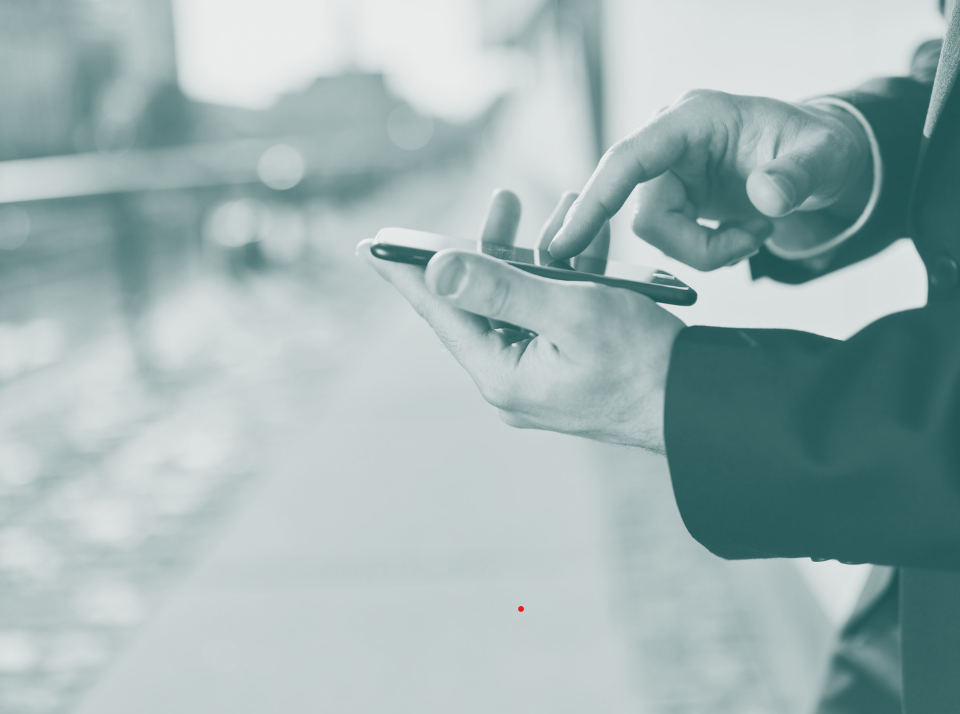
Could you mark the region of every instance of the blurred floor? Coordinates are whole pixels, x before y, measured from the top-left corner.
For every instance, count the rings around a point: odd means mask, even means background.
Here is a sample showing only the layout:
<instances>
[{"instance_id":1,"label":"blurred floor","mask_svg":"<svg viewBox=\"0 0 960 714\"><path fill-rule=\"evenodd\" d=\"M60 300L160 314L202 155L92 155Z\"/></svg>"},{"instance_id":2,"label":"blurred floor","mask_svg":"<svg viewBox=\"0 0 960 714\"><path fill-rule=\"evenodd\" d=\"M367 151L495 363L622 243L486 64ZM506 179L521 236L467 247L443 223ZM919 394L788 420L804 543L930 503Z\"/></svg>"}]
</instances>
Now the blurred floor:
<instances>
[{"instance_id":1,"label":"blurred floor","mask_svg":"<svg viewBox=\"0 0 960 714\"><path fill-rule=\"evenodd\" d=\"M663 459L550 434L516 431L504 426L418 317L350 253L355 242L390 221L461 234L465 225L475 225L490 187L504 183L518 188L534 223L549 210L548 190L518 176L503 176L489 162L476 171L417 176L343 218L329 248L338 290L326 306L363 304L361 329L345 330L325 348L338 354L326 370L310 370L306 362L274 380L271 418L254 445L262 472L215 549L172 596L81 706L83 714L138 712L386 711L799 712L813 695L826 637L822 616L791 570L743 567L716 560L691 540L678 520ZM308 321L276 312L273 332L310 330Z\"/></svg>"},{"instance_id":2,"label":"blurred floor","mask_svg":"<svg viewBox=\"0 0 960 714\"><path fill-rule=\"evenodd\" d=\"M339 265L344 303L360 295L375 296L364 331L339 343L343 367L334 374L300 373L286 413L262 446L270 471L233 521L221 543L148 626L121 662L86 700L81 712L336 711L637 711L626 644L614 625L611 560L598 482L588 443L546 434L516 432L503 425L421 321L362 265ZM492 177L482 175L445 184L449 226L465 225L457 194L474 206L477 189ZM436 191L436 180L420 182L420 191ZM533 200L532 213L545 215L547 207Z\"/></svg>"}]
</instances>

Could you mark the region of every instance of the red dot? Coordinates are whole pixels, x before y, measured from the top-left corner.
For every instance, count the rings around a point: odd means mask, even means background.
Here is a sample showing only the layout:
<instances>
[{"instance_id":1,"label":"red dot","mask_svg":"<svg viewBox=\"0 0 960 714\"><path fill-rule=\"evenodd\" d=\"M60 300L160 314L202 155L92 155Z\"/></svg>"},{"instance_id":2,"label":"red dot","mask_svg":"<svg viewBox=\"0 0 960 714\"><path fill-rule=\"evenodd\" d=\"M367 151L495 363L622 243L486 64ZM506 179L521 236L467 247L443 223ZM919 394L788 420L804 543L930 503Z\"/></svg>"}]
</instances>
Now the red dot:
<instances>
[{"instance_id":1,"label":"red dot","mask_svg":"<svg viewBox=\"0 0 960 714\"><path fill-rule=\"evenodd\" d=\"M524 611L524 607L523 606L519 606L518 609L519 612L523 612Z\"/></svg>"}]
</instances>

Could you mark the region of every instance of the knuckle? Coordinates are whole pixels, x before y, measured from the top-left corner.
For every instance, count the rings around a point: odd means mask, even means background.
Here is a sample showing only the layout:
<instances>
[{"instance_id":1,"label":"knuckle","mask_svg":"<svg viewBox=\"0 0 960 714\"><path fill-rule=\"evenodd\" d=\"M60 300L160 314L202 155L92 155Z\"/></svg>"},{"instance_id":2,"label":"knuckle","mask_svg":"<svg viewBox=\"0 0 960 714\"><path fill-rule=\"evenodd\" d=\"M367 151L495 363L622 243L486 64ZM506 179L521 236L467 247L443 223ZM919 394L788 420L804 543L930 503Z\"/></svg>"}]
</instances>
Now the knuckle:
<instances>
[{"instance_id":1,"label":"knuckle","mask_svg":"<svg viewBox=\"0 0 960 714\"><path fill-rule=\"evenodd\" d=\"M792 153L789 158L794 167L803 171L808 172L812 169L819 160L818 152L832 153L832 144L829 137L820 137L812 149L797 151Z\"/></svg>"},{"instance_id":2,"label":"knuckle","mask_svg":"<svg viewBox=\"0 0 960 714\"><path fill-rule=\"evenodd\" d=\"M686 91L679 97L676 103L683 103L692 101L715 100L723 100L729 96L727 93L718 90L702 88L694 88Z\"/></svg>"},{"instance_id":3,"label":"knuckle","mask_svg":"<svg viewBox=\"0 0 960 714\"><path fill-rule=\"evenodd\" d=\"M702 89L698 88L690 88L692 89L685 90L678 98L675 103L682 103L690 101L696 98L706 91Z\"/></svg>"},{"instance_id":4,"label":"knuckle","mask_svg":"<svg viewBox=\"0 0 960 714\"><path fill-rule=\"evenodd\" d=\"M481 395L484 400L491 405L499 409L506 409L505 399L502 399L503 394L501 388L495 383L490 383L482 381L478 381L477 385Z\"/></svg>"},{"instance_id":5,"label":"knuckle","mask_svg":"<svg viewBox=\"0 0 960 714\"><path fill-rule=\"evenodd\" d=\"M619 177L617 190L633 187L637 180L648 180L647 171L640 159L641 151L646 140L644 132L645 127L618 141L608 149L601 160L601 165L605 168L610 169L612 174ZM613 215L618 207L609 203L612 199L611 195L597 196L608 217ZM627 181L631 182L629 186L624 185Z\"/></svg>"},{"instance_id":6,"label":"knuckle","mask_svg":"<svg viewBox=\"0 0 960 714\"><path fill-rule=\"evenodd\" d=\"M627 138L621 138L608 148L604 155L604 158L612 157L622 155L627 148Z\"/></svg>"},{"instance_id":7,"label":"knuckle","mask_svg":"<svg viewBox=\"0 0 960 714\"><path fill-rule=\"evenodd\" d=\"M808 169L820 164L825 160L830 160L834 162L844 161L849 153L849 146L844 136L837 132L829 130L825 130L818 136L814 142L814 149L809 157Z\"/></svg>"},{"instance_id":8,"label":"knuckle","mask_svg":"<svg viewBox=\"0 0 960 714\"><path fill-rule=\"evenodd\" d=\"M492 379L478 382L478 387L482 396L487 403L501 410L513 410L519 402L518 397L517 390L509 387L502 379Z\"/></svg>"},{"instance_id":9,"label":"knuckle","mask_svg":"<svg viewBox=\"0 0 960 714\"><path fill-rule=\"evenodd\" d=\"M480 295L479 306L486 317L499 318L505 314L511 299L511 286L509 281L498 276L490 281L484 283Z\"/></svg>"},{"instance_id":10,"label":"knuckle","mask_svg":"<svg viewBox=\"0 0 960 714\"><path fill-rule=\"evenodd\" d=\"M619 163L630 156L633 150L633 139L635 133L619 140L615 143L606 151L601 159L600 164L606 166L606 165Z\"/></svg>"},{"instance_id":11,"label":"knuckle","mask_svg":"<svg viewBox=\"0 0 960 714\"><path fill-rule=\"evenodd\" d=\"M723 117L730 118L739 116L738 103L735 95L717 90L707 89L693 89L686 92L678 98L673 107L684 116L687 120L692 122L692 126L701 128L710 126L716 120Z\"/></svg>"},{"instance_id":12,"label":"knuckle","mask_svg":"<svg viewBox=\"0 0 960 714\"><path fill-rule=\"evenodd\" d=\"M463 350L462 348L463 342L459 335L455 331L451 330L444 326L439 324L432 325L438 339L451 355L455 356L462 354Z\"/></svg>"},{"instance_id":13,"label":"knuckle","mask_svg":"<svg viewBox=\"0 0 960 714\"><path fill-rule=\"evenodd\" d=\"M671 105L661 105L651 114L650 119L651 121L655 119L670 109Z\"/></svg>"}]
</instances>

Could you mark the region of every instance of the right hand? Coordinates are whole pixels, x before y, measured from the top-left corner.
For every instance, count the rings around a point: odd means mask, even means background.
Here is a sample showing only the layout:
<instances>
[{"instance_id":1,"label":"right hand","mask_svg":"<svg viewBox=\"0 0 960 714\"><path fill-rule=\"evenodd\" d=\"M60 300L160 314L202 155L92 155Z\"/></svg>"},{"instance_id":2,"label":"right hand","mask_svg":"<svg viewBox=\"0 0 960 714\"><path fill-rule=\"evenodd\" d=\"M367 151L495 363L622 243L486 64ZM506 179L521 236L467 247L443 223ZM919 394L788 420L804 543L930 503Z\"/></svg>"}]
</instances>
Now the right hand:
<instances>
[{"instance_id":1,"label":"right hand","mask_svg":"<svg viewBox=\"0 0 960 714\"><path fill-rule=\"evenodd\" d=\"M737 262L756 253L767 238L788 249L811 248L842 232L864 209L871 192L873 168L869 142L860 123L844 109L827 105L798 105L767 98L732 95L714 91L693 90L654 117L648 124L608 149L549 248L556 258L567 258L583 252L604 223L620 209L636 185L641 185L633 225L635 233L668 255L700 270L710 270ZM720 221L716 230L699 224L700 218Z\"/></svg>"}]
</instances>

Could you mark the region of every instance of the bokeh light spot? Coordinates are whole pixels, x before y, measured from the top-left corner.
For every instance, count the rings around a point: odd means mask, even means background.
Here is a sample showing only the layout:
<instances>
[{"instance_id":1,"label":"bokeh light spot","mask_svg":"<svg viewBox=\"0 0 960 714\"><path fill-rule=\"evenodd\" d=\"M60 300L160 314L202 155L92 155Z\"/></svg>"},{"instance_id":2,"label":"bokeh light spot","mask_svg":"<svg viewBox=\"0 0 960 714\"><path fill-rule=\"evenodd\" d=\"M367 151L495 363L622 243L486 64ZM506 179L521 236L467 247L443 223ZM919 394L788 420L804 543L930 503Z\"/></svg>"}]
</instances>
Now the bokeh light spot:
<instances>
[{"instance_id":1,"label":"bokeh light spot","mask_svg":"<svg viewBox=\"0 0 960 714\"><path fill-rule=\"evenodd\" d=\"M299 151L287 145L279 144L266 150L259 160L257 169L258 175L264 184L275 190L286 190L294 187L301 181L305 173L305 163Z\"/></svg>"},{"instance_id":2,"label":"bokeh light spot","mask_svg":"<svg viewBox=\"0 0 960 714\"><path fill-rule=\"evenodd\" d=\"M208 220L206 228L207 237L213 242L225 247L236 248L259 239L260 226L262 207L260 203L252 199L242 199L222 204L212 211Z\"/></svg>"}]
</instances>

